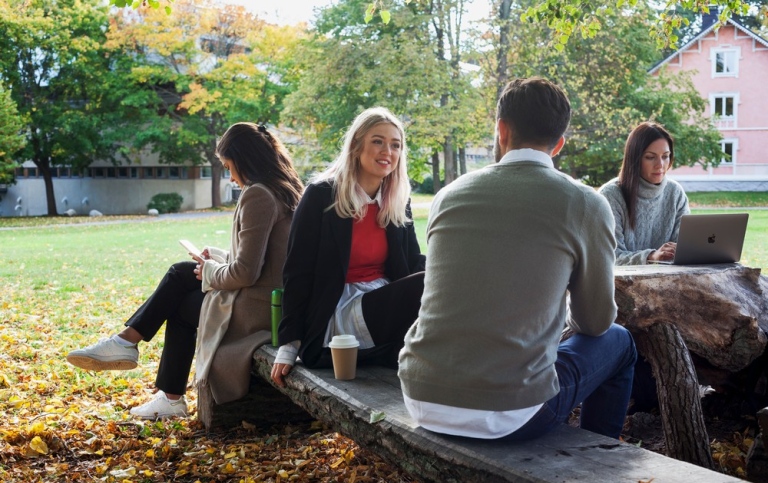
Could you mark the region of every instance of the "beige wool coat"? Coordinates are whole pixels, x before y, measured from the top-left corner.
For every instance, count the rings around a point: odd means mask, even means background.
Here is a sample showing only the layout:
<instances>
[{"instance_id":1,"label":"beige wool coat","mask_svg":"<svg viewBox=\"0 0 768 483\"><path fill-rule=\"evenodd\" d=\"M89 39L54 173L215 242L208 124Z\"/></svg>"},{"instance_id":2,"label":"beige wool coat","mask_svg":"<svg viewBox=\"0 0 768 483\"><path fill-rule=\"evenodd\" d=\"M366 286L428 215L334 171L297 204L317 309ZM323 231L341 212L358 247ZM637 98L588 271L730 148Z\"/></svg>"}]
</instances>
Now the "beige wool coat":
<instances>
[{"instance_id":1,"label":"beige wool coat","mask_svg":"<svg viewBox=\"0 0 768 483\"><path fill-rule=\"evenodd\" d=\"M259 183L243 189L235 211L229 253L223 252L204 264L203 289L210 288L204 300L200 315L196 360L196 384L208 384L217 405L241 398L248 392L253 353L258 347L271 340L271 294L274 289L282 287L282 269L286 258L287 242L292 216L292 212L274 196L270 189Z\"/></svg>"}]
</instances>

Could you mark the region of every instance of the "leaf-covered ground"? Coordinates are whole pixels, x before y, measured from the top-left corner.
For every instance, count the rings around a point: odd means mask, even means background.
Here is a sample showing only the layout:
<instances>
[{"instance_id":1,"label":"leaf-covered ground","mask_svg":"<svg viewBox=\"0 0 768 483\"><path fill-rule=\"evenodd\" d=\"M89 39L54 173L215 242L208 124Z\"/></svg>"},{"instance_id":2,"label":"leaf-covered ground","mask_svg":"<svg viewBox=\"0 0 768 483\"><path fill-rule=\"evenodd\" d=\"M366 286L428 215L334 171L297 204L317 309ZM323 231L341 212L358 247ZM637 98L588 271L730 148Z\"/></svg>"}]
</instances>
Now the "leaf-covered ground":
<instances>
[{"instance_id":1,"label":"leaf-covered ground","mask_svg":"<svg viewBox=\"0 0 768 483\"><path fill-rule=\"evenodd\" d=\"M195 418L195 390L186 392L192 417L154 423L135 420L127 410L150 399L164 334L141 346L140 366L134 371L90 373L71 366L64 360L67 352L113 334L152 290L169 265L186 257L176 239L187 238L203 245L228 246L230 217L220 216L203 219L89 226L51 227L0 231L0 426L0 482L253 482L412 482L411 478L340 435L317 424L311 425L258 428L247 425L228 431L207 434Z\"/></svg>"}]
</instances>

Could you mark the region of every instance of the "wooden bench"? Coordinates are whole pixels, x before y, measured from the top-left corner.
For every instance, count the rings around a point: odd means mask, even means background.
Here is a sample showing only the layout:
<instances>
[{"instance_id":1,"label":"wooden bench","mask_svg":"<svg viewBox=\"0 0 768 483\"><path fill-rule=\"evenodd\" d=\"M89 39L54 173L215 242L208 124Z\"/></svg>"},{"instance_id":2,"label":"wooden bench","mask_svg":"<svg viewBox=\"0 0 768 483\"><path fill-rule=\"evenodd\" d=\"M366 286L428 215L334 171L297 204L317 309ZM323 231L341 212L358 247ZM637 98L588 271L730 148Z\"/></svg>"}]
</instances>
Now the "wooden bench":
<instances>
[{"instance_id":1,"label":"wooden bench","mask_svg":"<svg viewBox=\"0 0 768 483\"><path fill-rule=\"evenodd\" d=\"M394 370L381 367L359 367L355 381L336 381L332 369L310 370L298 363L287 379L287 387L276 389L312 416L423 481L445 482L568 482L572 481L626 483L652 482L735 482L740 480L586 431L564 425L556 431L530 442L521 443L442 436L417 427L406 412L398 379ZM270 381L271 368L276 352L276 348L265 346L255 351L254 371L266 381ZM258 413L263 417L263 407L253 407L249 414Z\"/></svg>"}]
</instances>

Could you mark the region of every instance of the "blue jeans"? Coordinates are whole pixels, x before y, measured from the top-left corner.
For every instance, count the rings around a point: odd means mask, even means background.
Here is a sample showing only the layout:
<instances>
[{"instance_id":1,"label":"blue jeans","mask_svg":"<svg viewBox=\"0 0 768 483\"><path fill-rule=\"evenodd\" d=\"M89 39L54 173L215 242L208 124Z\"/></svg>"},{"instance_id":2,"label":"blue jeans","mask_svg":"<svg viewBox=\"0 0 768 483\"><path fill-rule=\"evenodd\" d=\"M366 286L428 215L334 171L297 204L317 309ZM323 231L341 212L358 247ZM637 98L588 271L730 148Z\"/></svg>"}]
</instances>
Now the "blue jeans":
<instances>
[{"instance_id":1,"label":"blue jeans","mask_svg":"<svg viewBox=\"0 0 768 483\"><path fill-rule=\"evenodd\" d=\"M525 425L505 438L512 440L528 440L540 436L567 421L572 410L581 403L580 428L618 439L623 426L631 392L634 368L637 354L632 337L624 327L613 324L606 333L598 337L576 334L559 345L556 366L560 389L558 394L546 402L538 412Z\"/></svg>"}]
</instances>

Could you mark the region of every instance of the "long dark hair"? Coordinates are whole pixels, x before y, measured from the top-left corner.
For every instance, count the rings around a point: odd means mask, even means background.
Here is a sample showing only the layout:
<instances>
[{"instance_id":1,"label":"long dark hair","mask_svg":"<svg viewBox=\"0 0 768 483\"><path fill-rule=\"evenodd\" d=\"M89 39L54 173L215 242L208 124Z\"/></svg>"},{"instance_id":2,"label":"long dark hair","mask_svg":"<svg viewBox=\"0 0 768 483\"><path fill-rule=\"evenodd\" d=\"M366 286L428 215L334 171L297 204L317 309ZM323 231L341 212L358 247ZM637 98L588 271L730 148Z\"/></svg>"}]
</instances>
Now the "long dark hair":
<instances>
[{"instance_id":1,"label":"long dark hair","mask_svg":"<svg viewBox=\"0 0 768 483\"><path fill-rule=\"evenodd\" d=\"M636 223L636 210L641 174L641 169L643 154L650 144L659 139L665 139L670 147L670 167L674 160L674 142L672 136L662 125L655 122L647 121L640 124L630 133L625 144L624 155L618 179L618 183L627 207L629 228L634 230Z\"/></svg>"},{"instance_id":2,"label":"long dark hair","mask_svg":"<svg viewBox=\"0 0 768 483\"><path fill-rule=\"evenodd\" d=\"M280 140L263 126L248 122L242 122L231 125L217 143L216 153L217 157L230 160L246 185L261 183L267 186L280 201L286 205L290 211L294 211L302 194L304 187L294 167L289 154Z\"/></svg>"}]
</instances>

